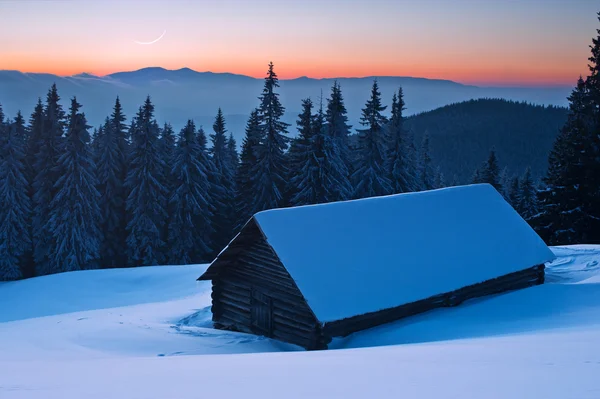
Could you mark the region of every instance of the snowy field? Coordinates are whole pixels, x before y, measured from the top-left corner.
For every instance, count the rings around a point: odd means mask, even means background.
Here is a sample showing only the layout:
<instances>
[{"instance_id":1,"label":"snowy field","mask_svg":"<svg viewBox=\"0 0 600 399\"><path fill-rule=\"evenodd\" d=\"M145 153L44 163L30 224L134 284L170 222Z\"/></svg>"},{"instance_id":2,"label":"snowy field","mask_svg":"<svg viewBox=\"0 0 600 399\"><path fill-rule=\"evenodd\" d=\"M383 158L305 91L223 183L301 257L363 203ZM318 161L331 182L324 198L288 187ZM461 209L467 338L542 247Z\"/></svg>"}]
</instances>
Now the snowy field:
<instances>
[{"instance_id":1,"label":"snowy field","mask_svg":"<svg viewBox=\"0 0 600 399\"><path fill-rule=\"evenodd\" d=\"M305 352L295 347L255 336L214 330L210 323L210 282L195 282L206 266L183 266L73 272L16 282L0 283L0 398L86 399L99 398L149 399L224 398L234 397L257 398L528 398L600 398L600 246L553 247L558 258L549 265L546 285L468 302L456 308L439 310L333 341L330 351Z\"/></svg>"}]
</instances>

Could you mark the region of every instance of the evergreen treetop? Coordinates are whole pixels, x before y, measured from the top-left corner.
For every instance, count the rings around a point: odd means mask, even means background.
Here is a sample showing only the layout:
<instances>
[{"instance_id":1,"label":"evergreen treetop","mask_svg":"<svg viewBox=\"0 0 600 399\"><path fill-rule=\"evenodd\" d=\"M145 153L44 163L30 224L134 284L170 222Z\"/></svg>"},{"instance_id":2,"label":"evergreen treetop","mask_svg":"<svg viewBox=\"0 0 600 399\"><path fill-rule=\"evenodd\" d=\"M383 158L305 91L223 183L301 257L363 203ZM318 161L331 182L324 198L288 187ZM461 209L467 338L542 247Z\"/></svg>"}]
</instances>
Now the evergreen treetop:
<instances>
[{"instance_id":1,"label":"evergreen treetop","mask_svg":"<svg viewBox=\"0 0 600 399\"><path fill-rule=\"evenodd\" d=\"M58 162L58 168L60 176L56 183L57 192L51 203L51 212L49 222L49 230L52 234L55 245L51 251L52 261L56 267L56 271L71 271L89 269L98 267L101 233L99 227L101 217L98 202L99 194L96 188L97 184L95 172L96 167L94 163L89 145L90 139L87 122L84 114L80 112L81 106L74 97L71 102L70 113L68 117L68 126Z\"/></svg>"}]
</instances>

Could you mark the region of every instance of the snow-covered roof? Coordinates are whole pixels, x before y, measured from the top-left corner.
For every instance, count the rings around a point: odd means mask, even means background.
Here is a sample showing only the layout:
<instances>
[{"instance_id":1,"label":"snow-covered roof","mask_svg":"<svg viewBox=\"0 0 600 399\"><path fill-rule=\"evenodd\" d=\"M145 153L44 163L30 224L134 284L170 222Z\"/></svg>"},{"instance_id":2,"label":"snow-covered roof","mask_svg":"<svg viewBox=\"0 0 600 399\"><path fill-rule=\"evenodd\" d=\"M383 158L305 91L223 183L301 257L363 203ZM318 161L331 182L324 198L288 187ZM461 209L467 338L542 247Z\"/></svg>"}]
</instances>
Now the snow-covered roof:
<instances>
[{"instance_id":1,"label":"snow-covered roof","mask_svg":"<svg viewBox=\"0 0 600 399\"><path fill-rule=\"evenodd\" d=\"M413 302L547 262L555 257L543 241L490 184L478 184L427 191L308 206L270 210L257 213L255 217L266 238L294 280L318 319L323 322L332 321Z\"/></svg>"}]
</instances>

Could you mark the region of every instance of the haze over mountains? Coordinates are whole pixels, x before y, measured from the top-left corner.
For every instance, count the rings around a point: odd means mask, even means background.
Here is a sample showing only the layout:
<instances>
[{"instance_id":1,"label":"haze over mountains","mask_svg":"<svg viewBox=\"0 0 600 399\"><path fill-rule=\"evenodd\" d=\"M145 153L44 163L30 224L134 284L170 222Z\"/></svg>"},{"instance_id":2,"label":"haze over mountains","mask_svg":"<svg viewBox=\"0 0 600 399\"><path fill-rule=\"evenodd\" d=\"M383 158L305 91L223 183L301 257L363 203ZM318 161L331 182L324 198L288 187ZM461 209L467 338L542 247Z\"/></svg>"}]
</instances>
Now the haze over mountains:
<instances>
[{"instance_id":1,"label":"haze over mountains","mask_svg":"<svg viewBox=\"0 0 600 399\"><path fill-rule=\"evenodd\" d=\"M258 97L262 91L263 79L227 73L197 72L188 68L174 70L152 67L130 72L121 72L101 77L84 73L68 77L62 77L50 74L23 73L18 71L0 70L0 101L7 115L13 117L19 109L27 116L32 112L38 97L44 98L50 86L56 83L64 105L74 95L84 106L83 110L92 126L97 126L111 113L115 98L119 95L128 119L132 117L147 95L151 96L156 108L156 115L159 123L170 122L178 131L190 117L209 131L219 106L223 109L229 130L240 141L249 112L258 105ZM429 111L448 104L479 98L500 98L537 104L566 106L571 87L479 87L460 84L452 81L407 77L377 77L383 97L390 104L393 91L402 86L404 90L408 115ZM294 123L300 110L301 99L310 97L318 104L322 91L324 102L335 79L317 79L303 77L280 81L280 98L287 111L284 119L289 123ZM351 123L354 128L358 127L362 108L369 95L374 77L357 78L339 78ZM295 126L289 132L295 134Z\"/></svg>"}]
</instances>

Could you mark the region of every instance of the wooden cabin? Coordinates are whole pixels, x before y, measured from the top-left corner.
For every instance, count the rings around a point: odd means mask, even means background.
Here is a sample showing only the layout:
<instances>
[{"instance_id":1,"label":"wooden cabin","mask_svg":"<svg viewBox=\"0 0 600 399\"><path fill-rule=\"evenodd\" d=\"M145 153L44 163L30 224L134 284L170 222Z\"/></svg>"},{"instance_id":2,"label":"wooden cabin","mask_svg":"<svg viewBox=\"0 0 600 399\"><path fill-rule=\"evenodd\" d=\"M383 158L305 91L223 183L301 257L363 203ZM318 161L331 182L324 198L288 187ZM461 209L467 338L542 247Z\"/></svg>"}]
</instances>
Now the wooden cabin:
<instances>
[{"instance_id":1,"label":"wooden cabin","mask_svg":"<svg viewBox=\"0 0 600 399\"><path fill-rule=\"evenodd\" d=\"M301 346L309 350L326 349L332 339L437 308L455 306L469 299L537 285L544 282L544 263L553 260L555 256L531 228L490 184L473 185L300 207L277 209L256 213L211 264L199 280L212 280L212 312L215 327L260 335Z\"/></svg>"}]
</instances>

